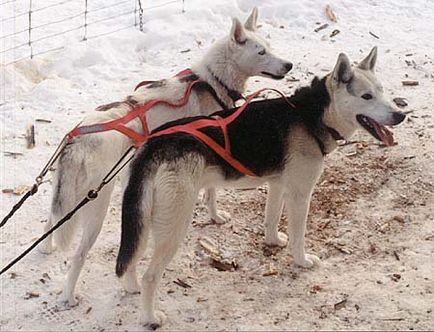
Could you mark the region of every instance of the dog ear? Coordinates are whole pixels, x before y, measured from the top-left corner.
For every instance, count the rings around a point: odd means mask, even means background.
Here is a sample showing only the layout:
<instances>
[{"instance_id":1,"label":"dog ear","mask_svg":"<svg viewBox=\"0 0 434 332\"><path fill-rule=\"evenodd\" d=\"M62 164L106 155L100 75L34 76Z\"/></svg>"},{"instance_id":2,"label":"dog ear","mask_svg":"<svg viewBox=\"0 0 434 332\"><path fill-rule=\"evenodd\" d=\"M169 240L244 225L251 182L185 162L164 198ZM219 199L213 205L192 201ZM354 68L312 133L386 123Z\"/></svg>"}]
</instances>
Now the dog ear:
<instances>
[{"instance_id":1,"label":"dog ear","mask_svg":"<svg viewBox=\"0 0 434 332\"><path fill-rule=\"evenodd\" d=\"M233 40L237 43L239 44L243 44L246 42L247 38L245 31L242 24L241 23L237 18L233 18L233 21L230 35L232 39Z\"/></svg>"},{"instance_id":2,"label":"dog ear","mask_svg":"<svg viewBox=\"0 0 434 332\"><path fill-rule=\"evenodd\" d=\"M258 8L256 7L254 7L250 15L246 21L244 25L244 26L247 30L254 31L257 29L258 10Z\"/></svg>"},{"instance_id":3,"label":"dog ear","mask_svg":"<svg viewBox=\"0 0 434 332\"><path fill-rule=\"evenodd\" d=\"M372 48L372 49L366 58L362 60L358 66L360 69L374 71L375 66L377 58L377 48L376 46Z\"/></svg>"},{"instance_id":4,"label":"dog ear","mask_svg":"<svg viewBox=\"0 0 434 332\"><path fill-rule=\"evenodd\" d=\"M348 57L344 53L340 53L337 62L333 71L333 81L337 83L341 82L344 83L349 83L353 77L353 71Z\"/></svg>"}]
</instances>

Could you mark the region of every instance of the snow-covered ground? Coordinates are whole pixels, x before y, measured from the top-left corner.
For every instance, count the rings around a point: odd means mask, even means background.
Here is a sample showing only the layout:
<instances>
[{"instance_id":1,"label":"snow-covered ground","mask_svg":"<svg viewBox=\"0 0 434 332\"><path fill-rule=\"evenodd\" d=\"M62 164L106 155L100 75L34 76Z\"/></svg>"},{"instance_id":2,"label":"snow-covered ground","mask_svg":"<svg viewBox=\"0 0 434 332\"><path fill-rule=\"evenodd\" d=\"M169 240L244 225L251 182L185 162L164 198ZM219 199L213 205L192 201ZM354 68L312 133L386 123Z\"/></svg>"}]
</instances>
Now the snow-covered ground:
<instances>
[{"instance_id":1,"label":"snow-covered ground","mask_svg":"<svg viewBox=\"0 0 434 332\"><path fill-rule=\"evenodd\" d=\"M198 59L215 40L228 32L232 15L245 19L254 5L259 7L262 34L269 38L277 53L295 64L288 80L279 82L261 78L249 80L249 91L268 86L288 92L331 69L339 53L344 51L354 60L359 60L376 44L379 48L377 73L390 97L408 98L409 119L394 130L398 145L389 149L363 143L344 147L326 160L327 167L313 198L307 241L312 250L322 256L322 265L312 270L294 269L287 251L270 252L264 249L262 222L266 188L248 191L220 190L219 206L232 214L232 221L224 226L207 225L203 206L199 205L185 245L166 271L158 301L168 318L164 329L172 330L405 329L434 329L434 146L433 142L434 128L434 1L376 0L337 0L330 3L339 21L331 23L325 14L326 1L239 0L213 1L186 0L183 14L181 1L161 7L166 1L143 1L145 5L158 7L144 12L144 33L132 28L83 42L82 30L78 30L55 40L46 39L43 46L49 48L64 46L63 50L4 66L9 61L28 55L28 49L18 49L14 55L0 55L1 190L31 183L65 133L77 123L85 112L91 112L96 106L123 98L142 80L169 77ZM139 297L124 294L114 272L120 227L120 192L117 188L104 228L86 264L77 287L81 305L66 311L57 300L68 264L62 252L44 256L35 251L0 279L0 330L138 330ZM0 262L2 267L23 250L42 233L43 223L47 217L51 190L47 183L0 232ZM221 272L212 267L197 240L205 236L211 238L231 257L236 257L240 266L236 271ZM83 10L83 1L70 1L62 7L35 18L36 25ZM103 23L88 35L115 30L134 23L133 15ZM24 12L29 7L26 0L0 5L0 19ZM1 36L26 29L26 18L1 23ZM20 197L0 192L1 218ZM36 147L28 151L24 137L26 127L33 123L36 127ZM13 40L0 40L0 51L25 42L25 35ZM193 287L185 290L172 282L179 277ZM33 0L34 9L60 1ZM403 86L401 80L418 80L420 85L412 87ZM95 8L109 5L106 0L89 1ZM354 139L374 143L367 134L360 133ZM104 15L116 15L121 9L108 8ZM75 22L65 22L60 31L73 27ZM325 30L313 32L323 23L330 24ZM44 33L56 33L55 27L48 26ZM122 11L135 8L132 0ZM277 274L263 276L271 267ZM340 30L336 36L329 37L334 29ZM147 267L143 259L141 272ZM36 121L44 118L52 123ZM9 152L22 153L10 157ZM29 298L29 291L38 296Z\"/></svg>"}]
</instances>

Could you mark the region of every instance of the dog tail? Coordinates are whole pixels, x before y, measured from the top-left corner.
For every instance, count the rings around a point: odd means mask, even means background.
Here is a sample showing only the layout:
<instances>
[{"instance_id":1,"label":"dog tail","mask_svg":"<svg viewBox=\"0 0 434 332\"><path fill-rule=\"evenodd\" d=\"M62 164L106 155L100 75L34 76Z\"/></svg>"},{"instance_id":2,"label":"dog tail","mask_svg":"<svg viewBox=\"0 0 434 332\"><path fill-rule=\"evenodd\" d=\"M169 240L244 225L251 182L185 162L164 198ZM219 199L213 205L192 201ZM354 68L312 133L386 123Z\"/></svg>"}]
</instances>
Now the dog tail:
<instances>
[{"instance_id":1,"label":"dog tail","mask_svg":"<svg viewBox=\"0 0 434 332\"><path fill-rule=\"evenodd\" d=\"M141 250L138 249L146 242L148 231L144 228L149 227L153 200L153 191L151 177L150 159L151 155L146 147L134 160L130 169L130 176L128 184L123 195L122 212L121 240L119 252L117 257L116 272L117 276L121 277L132 263L137 260Z\"/></svg>"},{"instance_id":2,"label":"dog tail","mask_svg":"<svg viewBox=\"0 0 434 332\"><path fill-rule=\"evenodd\" d=\"M73 208L77 198L76 178L79 176L80 168L71 166L74 164L70 159L71 156L69 151L64 151L57 164L56 170L53 179L53 195L50 214L50 222L55 223L66 215ZM58 229L54 233L54 240L58 248L62 250L66 250L70 247L75 231L77 222L75 217L65 223Z\"/></svg>"}]
</instances>

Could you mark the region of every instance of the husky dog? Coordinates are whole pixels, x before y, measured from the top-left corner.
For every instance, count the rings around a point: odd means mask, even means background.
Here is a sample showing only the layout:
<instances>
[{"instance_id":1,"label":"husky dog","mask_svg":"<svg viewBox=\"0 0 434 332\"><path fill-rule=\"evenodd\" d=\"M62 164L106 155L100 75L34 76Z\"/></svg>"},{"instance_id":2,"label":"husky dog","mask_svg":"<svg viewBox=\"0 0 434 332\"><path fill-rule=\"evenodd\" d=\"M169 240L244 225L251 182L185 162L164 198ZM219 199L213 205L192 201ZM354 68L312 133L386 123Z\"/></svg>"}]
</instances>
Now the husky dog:
<instances>
[{"instance_id":1,"label":"husky dog","mask_svg":"<svg viewBox=\"0 0 434 332\"><path fill-rule=\"evenodd\" d=\"M135 265L145 249L149 234L153 233L155 246L151 261L142 281L143 321L152 328L158 328L164 315L154 309L155 293L164 271L183 239L191 219L198 191L202 188L225 186L240 188L258 186L266 182L269 186L265 217L265 241L267 245L286 246L288 237L277 230L284 202L291 225L290 241L294 263L308 269L320 261L318 257L305 251L305 228L312 190L322 171L325 156L337 147L337 140L350 138L357 129L364 128L372 135L389 146L393 144L393 135L384 125L396 125L404 120L405 115L397 111L383 96L383 88L373 73L378 51L375 47L357 67L352 67L346 54L340 54L333 72L321 79L315 78L310 86L299 89L290 97L252 102L226 129L233 157L258 176L246 176L235 169L200 140L187 133L173 133L152 138L139 150L131 166L129 182L124 193L122 212L122 229L121 244L117 261L116 272L119 277ZM221 131L208 127L200 131L223 145L225 141ZM213 117L197 117L190 119L182 119L163 126L155 131L201 119ZM214 113L217 117L225 118L233 113L235 109Z\"/></svg>"},{"instance_id":2,"label":"husky dog","mask_svg":"<svg viewBox=\"0 0 434 332\"><path fill-rule=\"evenodd\" d=\"M278 57L272 53L268 43L256 33L258 10L255 8L243 26L238 19L233 19L230 35L215 43L200 62L191 67L193 74L186 76L159 81L141 88L124 102L117 102L103 106L86 116L81 125L102 123L125 116L131 109L130 104L140 105L149 100L158 98L173 102L181 100L189 83L199 78L203 84L196 84L186 105L180 109L157 105L147 113L147 122L150 130L172 120L189 116L204 115L233 106L235 101L244 90L247 78L259 75L281 80L292 67L291 63ZM106 174L132 143L129 138L115 130L76 137L61 153L54 178L51 212L46 230L73 208L86 194L89 190L96 187ZM74 288L88 252L99 234L106 214L114 184L110 183L102 190L98 198L79 211L75 217L54 233L54 239L58 247L65 250L69 247L76 224L80 222L84 230L77 252L72 259L72 263L61 299L71 306L77 304L74 294ZM133 268L127 272L125 287L128 292L137 292L140 288ZM217 214L215 200L215 191L210 189L208 195L210 217L217 222L223 222L222 217ZM48 253L53 250L52 239L48 238L42 245L41 252ZM139 119L132 122L131 128L139 133L143 132Z\"/></svg>"}]
</instances>

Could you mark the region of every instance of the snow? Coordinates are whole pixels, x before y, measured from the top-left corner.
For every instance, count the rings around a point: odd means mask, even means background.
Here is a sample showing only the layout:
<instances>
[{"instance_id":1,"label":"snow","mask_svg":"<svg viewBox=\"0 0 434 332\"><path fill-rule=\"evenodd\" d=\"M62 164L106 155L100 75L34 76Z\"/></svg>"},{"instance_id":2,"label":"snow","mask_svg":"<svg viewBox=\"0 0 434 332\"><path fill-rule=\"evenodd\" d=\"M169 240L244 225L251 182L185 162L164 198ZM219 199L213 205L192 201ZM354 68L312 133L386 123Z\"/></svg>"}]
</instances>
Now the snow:
<instances>
[{"instance_id":1,"label":"snow","mask_svg":"<svg viewBox=\"0 0 434 332\"><path fill-rule=\"evenodd\" d=\"M163 280L158 304L168 316L167 329L241 329L434 329L434 275L433 146L434 122L432 113L434 84L434 1L367 0L337 0L330 3L338 18L338 23L328 22L324 9L327 2L319 0L290 1L224 0L210 2L186 0L184 14L181 1L158 7L168 1L144 2L146 9L144 13L144 34L134 28L123 29L134 22L133 14L90 25L87 41L83 41L83 28L34 44L34 54L62 46L62 50L6 65L29 54L28 45L0 56L0 86L1 188L13 188L24 183L30 185L61 139L84 115L99 105L118 100L128 95L139 81L168 77L200 58L211 44L229 31L232 15L245 19L253 6L258 6L262 34L268 38L277 53L296 64L291 73L300 82L272 81L261 77L249 80L249 92L261 87L277 87L288 93L312 79L312 73L322 76L332 68L339 53L346 52L352 60L358 61L376 44L379 48L377 73L390 97L401 96L409 100L410 120L393 130L399 146L387 150L371 147L351 158L345 155L354 147L344 148L327 160L328 174L348 166L370 165L384 158L395 166L392 171L376 173L370 168L362 167L367 184L381 176L385 183L375 186L375 192L361 194L341 217L342 221L328 233L330 241L342 241L354 247L351 256L332 249L313 231L320 220L313 215L306 242L323 257L323 265L311 271L291 268L291 258L284 250L276 256L264 257L262 250L262 210L265 197L261 192L220 191L219 206L232 214L231 225L192 227L183 248L171 264ZM57 301L67 267L63 253L44 256L35 251L12 269L16 276L13 280L10 273L1 277L0 330L138 330L139 297L125 295L113 271L119 239L120 191L118 187L103 231L86 264L77 287L81 300L79 307L65 311ZM0 232L0 261L3 266L40 236L48 211L51 189L46 183ZM233 272L217 272L201 258L196 238L204 235L215 238L226 250L236 252L242 257L243 269ZM15 1L0 6L1 36L27 29L28 16L23 15L14 20L2 20L26 12L29 1ZM36 12L33 18L34 27L83 12L83 1L70 1L60 6ZM83 17L78 16L68 21L34 30L33 40L82 25ZM89 23L134 10L134 0L89 14ZM36 148L28 151L23 136L27 125L36 124ZM25 43L27 36L25 31L14 38L0 39L0 51ZM19 197L0 193L1 217L6 214ZM262 277L262 267L271 263L281 271L276 277ZM194 287L185 292L171 282L178 278L185 279ZM109 6L118 2L97 0L89 2L90 10ZM60 1L33 0L33 8L38 9ZM346 308L334 312L332 306L348 295ZM403 226L390 222L395 215L409 216ZM195 220L196 226L207 221L200 205ZM419 80L418 87L403 87L400 81L405 79ZM318 23L329 23L329 27L315 34ZM37 292L39 297L24 300L27 291ZM402 274L402 279L396 282L389 279L392 274ZM95 39L91 36L115 30L121 30ZM318 283L323 290L314 293L308 291ZM361 132L355 139L372 140ZM17 157L6 156L5 152L23 153ZM339 29L341 33L330 39L333 29ZM371 244L377 248L375 253L368 253ZM392 252L399 252L400 261L393 257ZM378 223L389 228L377 231ZM47 118L51 123L35 122ZM141 271L147 266L143 260Z\"/></svg>"}]
</instances>

